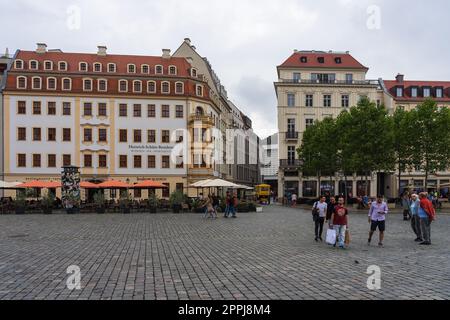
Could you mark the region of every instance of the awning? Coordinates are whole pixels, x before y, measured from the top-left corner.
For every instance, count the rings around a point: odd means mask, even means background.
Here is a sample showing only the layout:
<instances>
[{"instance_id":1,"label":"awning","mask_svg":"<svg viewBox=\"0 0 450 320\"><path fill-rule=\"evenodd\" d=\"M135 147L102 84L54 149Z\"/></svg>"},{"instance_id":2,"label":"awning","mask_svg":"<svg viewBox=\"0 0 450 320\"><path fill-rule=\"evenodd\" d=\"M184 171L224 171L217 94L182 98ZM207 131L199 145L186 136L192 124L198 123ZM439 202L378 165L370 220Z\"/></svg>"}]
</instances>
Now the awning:
<instances>
[{"instance_id":1,"label":"awning","mask_svg":"<svg viewBox=\"0 0 450 320\"><path fill-rule=\"evenodd\" d=\"M214 179L216 180L211 180L201 185L201 187L207 188L212 187L221 187L230 188L239 189L239 185L236 184L222 179Z\"/></svg>"},{"instance_id":2,"label":"awning","mask_svg":"<svg viewBox=\"0 0 450 320\"><path fill-rule=\"evenodd\" d=\"M166 189L167 187L167 186L161 183L150 180L146 180L138 183L133 186L132 188L137 189Z\"/></svg>"},{"instance_id":3,"label":"awning","mask_svg":"<svg viewBox=\"0 0 450 320\"><path fill-rule=\"evenodd\" d=\"M36 188L40 189L47 188L61 188L61 182L56 182L40 181L34 180L36 181L33 181L21 184L16 187L21 188Z\"/></svg>"},{"instance_id":4,"label":"awning","mask_svg":"<svg viewBox=\"0 0 450 320\"><path fill-rule=\"evenodd\" d=\"M128 189L133 187L133 186L121 181L113 180L108 180L110 181L106 181L98 185L97 184L98 188L103 189Z\"/></svg>"},{"instance_id":5,"label":"awning","mask_svg":"<svg viewBox=\"0 0 450 320\"><path fill-rule=\"evenodd\" d=\"M21 187L18 187L24 183L22 182L9 182L1 181L0 179L0 189L17 189Z\"/></svg>"},{"instance_id":6,"label":"awning","mask_svg":"<svg viewBox=\"0 0 450 320\"><path fill-rule=\"evenodd\" d=\"M80 182L80 187L86 189L99 189L98 184L96 184L86 181L82 181L84 182Z\"/></svg>"}]
</instances>

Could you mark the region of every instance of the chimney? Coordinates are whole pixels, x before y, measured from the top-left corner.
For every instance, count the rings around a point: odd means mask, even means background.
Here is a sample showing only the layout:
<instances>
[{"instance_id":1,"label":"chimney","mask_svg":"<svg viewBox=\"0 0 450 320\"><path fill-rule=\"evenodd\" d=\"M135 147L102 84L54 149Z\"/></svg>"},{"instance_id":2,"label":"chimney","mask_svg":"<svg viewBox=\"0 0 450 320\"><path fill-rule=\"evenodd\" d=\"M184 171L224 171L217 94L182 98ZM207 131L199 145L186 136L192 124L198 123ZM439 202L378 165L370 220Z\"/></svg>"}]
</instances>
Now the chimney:
<instances>
[{"instance_id":1,"label":"chimney","mask_svg":"<svg viewBox=\"0 0 450 320\"><path fill-rule=\"evenodd\" d=\"M402 83L404 80L404 76L403 74L399 74L396 76L396 80L398 83Z\"/></svg>"},{"instance_id":2,"label":"chimney","mask_svg":"<svg viewBox=\"0 0 450 320\"><path fill-rule=\"evenodd\" d=\"M107 47L105 46L98 46L98 50L97 55L102 56L106 56L107 54Z\"/></svg>"},{"instance_id":3,"label":"chimney","mask_svg":"<svg viewBox=\"0 0 450 320\"><path fill-rule=\"evenodd\" d=\"M298 50L296 49L294 49L294 53L298 53Z\"/></svg>"},{"instance_id":4,"label":"chimney","mask_svg":"<svg viewBox=\"0 0 450 320\"><path fill-rule=\"evenodd\" d=\"M185 42L189 45L191 45L191 39L189 38L185 38L184 41Z\"/></svg>"},{"instance_id":5,"label":"chimney","mask_svg":"<svg viewBox=\"0 0 450 320\"><path fill-rule=\"evenodd\" d=\"M166 59L170 59L171 57L171 50L169 49L162 49L163 54L162 57L162 58Z\"/></svg>"},{"instance_id":6,"label":"chimney","mask_svg":"<svg viewBox=\"0 0 450 320\"><path fill-rule=\"evenodd\" d=\"M36 53L40 53L40 54L48 52L47 51L47 45L44 43L37 43L37 48Z\"/></svg>"}]
</instances>

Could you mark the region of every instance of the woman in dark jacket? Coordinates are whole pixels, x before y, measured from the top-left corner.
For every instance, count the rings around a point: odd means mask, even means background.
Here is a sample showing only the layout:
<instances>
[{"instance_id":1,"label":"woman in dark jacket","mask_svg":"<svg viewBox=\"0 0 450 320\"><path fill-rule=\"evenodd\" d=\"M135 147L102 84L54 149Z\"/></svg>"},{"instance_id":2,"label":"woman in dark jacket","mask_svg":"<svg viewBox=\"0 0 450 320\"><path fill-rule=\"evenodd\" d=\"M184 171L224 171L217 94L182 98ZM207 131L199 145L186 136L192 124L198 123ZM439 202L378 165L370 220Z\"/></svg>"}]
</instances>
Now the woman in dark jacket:
<instances>
[{"instance_id":1,"label":"woman in dark jacket","mask_svg":"<svg viewBox=\"0 0 450 320\"><path fill-rule=\"evenodd\" d=\"M331 197L328 203L327 202L327 207L326 222L328 222L331 218L331 217L334 212L335 207L337 203L335 197Z\"/></svg>"}]
</instances>

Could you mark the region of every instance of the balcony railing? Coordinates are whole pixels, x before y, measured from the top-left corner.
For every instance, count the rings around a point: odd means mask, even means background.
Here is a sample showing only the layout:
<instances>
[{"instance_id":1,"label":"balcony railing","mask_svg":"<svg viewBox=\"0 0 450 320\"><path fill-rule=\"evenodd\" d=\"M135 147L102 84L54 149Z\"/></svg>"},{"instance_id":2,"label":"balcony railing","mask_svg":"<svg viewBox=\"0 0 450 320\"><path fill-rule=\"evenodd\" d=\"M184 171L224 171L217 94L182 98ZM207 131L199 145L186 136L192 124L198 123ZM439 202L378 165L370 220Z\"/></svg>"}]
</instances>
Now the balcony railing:
<instances>
[{"instance_id":1,"label":"balcony railing","mask_svg":"<svg viewBox=\"0 0 450 320\"><path fill-rule=\"evenodd\" d=\"M377 80L307 80L301 79L303 80L295 79L280 79L280 82L284 83L301 84L315 84L324 85L322 84L331 85L353 85L357 86L364 85L379 85L379 81Z\"/></svg>"},{"instance_id":2,"label":"balcony railing","mask_svg":"<svg viewBox=\"0 0 450 320\"><path fill-rule=\"evenodd\" d=\"M189 118L189 122L191 123L196 122L200 122L204 124L213 125L213 126L215 125L214 120L212 117L205 115L190 115Z\"/></svg>"},{"instance_id":3,"label":"balcony railing","mask_svg":"<svg viewBox=\"0 0 450 320\"><path fill-rule=\"evenodd\" d=\"M299 132L293 131L289 131L287 132L286 133L286 140L298 140L299 136Z\"/></svg>"},{"instance_id":4,"label":"balcony railing","mask_svg":"<svg viewBox=\"0 0 450 320\"><path fill-rule=\"evenodd\" d=\"M301 161L296 159L295 160L289 159L284 159L280 160L280 167L284 169L286 168L290 168L297 169L301 167Z\"/></svg>"}]
</instances>

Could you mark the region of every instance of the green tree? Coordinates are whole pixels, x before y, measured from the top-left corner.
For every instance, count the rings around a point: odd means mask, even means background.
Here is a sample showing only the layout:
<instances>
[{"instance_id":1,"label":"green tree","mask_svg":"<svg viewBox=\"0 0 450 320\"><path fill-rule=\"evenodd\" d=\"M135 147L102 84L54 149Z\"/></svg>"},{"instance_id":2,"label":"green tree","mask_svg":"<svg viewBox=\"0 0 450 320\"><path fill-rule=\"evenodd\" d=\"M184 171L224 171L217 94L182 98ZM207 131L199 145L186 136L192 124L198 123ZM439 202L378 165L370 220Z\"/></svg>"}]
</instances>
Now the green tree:
<instances>
[{"instance_id":1,"label":"green tree","mask_svg":"<svg viewBox=\"0 0 450 320\"><path fill-rule=\"evenodd\" d=\"M450 112L448 108L439 108L434 100L428 99L411 112L411 120L414 126L415 135L414 136L414 142L412 148L412 165L417 169L425 172L425 183L428 184L428 176L437 172L446 170L449 166L450 162Z\"/></svg>"}]
</instances>

